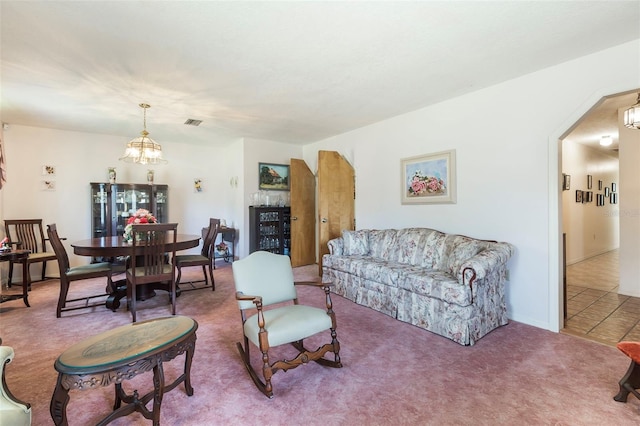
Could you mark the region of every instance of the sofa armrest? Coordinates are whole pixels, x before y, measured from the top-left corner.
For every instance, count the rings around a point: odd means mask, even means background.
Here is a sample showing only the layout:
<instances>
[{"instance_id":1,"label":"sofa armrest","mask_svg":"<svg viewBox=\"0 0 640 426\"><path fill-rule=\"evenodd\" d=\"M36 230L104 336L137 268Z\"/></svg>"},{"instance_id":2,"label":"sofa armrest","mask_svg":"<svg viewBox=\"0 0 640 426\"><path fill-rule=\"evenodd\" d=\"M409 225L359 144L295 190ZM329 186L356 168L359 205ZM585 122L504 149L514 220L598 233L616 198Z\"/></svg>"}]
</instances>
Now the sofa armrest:
<instances>
[{"instance_id":1,"label":"sofa armrest","mask_svg":"<svg viewBox=\"0 0 640 426\"><path fill-rule=\"evenodd\" d=\"M344 241L342 237L339 237L328 241L327 243L329 251L329 254L334 255L343 255L344 253Z\"/></svg>"},{"instance_id":2,"label":"sofa armrest","mask_svg":"<svg viewBox=\"0 0 640 426\"><path fill-rule=\"evenodd\" d=\"M492 243L490 247L463 262L458 271L457 276L458 281L462 284L472 285L473 281L484 278L492 271L507 262L515 252L515 247L511 244L503 242Z\"/></svg>"}]
</instances>

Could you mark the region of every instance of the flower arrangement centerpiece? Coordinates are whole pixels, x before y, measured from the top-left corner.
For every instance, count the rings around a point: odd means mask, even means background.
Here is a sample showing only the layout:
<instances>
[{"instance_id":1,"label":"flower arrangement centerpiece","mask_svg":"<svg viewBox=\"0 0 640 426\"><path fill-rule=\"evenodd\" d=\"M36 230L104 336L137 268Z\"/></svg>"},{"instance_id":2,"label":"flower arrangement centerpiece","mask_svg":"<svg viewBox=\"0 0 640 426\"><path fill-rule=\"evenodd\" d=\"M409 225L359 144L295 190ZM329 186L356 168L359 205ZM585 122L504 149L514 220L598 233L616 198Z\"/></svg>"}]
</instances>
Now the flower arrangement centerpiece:
<instances>
[{"instance_id":1,"label":"flower arrangement centerpiece","mask_svg":"<svg viewBox=\"0 0 640 426\"><path fill-rule=\"evenodd\" d=\"M132 229L133 224L157 223L156 217L151 214L148 210L144 209L138 209L134 215L130 216L125 227L123 236L123 240L128 243L132 242L133 238Z\"/></svg>"},{"instance_id":2,"label":"flower arrangement centerpiece","mask_svg":"<svg viewBox=\"0 0 640 426\"><path fill-rule=\"evenodd\" d=\"M421 196L428 195L443 194L447 191L443 180L433 176L425 176L418 170L414 175L410 183L408 190L409 196Z\"/></svg>"}]
</instances>

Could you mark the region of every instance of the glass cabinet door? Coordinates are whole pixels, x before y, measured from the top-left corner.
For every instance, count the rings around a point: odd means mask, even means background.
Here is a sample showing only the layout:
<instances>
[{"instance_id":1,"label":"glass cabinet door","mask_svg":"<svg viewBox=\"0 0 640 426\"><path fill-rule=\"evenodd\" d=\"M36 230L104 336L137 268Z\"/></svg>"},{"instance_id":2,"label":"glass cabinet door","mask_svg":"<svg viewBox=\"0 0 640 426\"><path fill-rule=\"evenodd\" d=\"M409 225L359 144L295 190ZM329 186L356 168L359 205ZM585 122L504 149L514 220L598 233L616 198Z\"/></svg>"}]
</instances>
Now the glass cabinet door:
<instances>
[{"instance_id":1,"label":"glass cabinet door","mask_svg":"<svg viewBox=\"0 0 640 426\"><path fill-rule=\"evenodd\" d=\"M92 214L92 237L96 238L111 235L109 234L110 224L110 217L108 199L109 201L107 184L94 184L91 186Z\"/></svg>"},{"instance_id":2,"label":"glass cabinet door","mask_svg":"<svg viewBox=\"0 0 640 426\"><path fill-rule=\"evenodd\" d=\"M159 186L154 184L153 191L153 199L155 202L152 213L153 213L160 223L164 223L168 222L168 187L165 185Z\"/></svg>"}]
</instances>

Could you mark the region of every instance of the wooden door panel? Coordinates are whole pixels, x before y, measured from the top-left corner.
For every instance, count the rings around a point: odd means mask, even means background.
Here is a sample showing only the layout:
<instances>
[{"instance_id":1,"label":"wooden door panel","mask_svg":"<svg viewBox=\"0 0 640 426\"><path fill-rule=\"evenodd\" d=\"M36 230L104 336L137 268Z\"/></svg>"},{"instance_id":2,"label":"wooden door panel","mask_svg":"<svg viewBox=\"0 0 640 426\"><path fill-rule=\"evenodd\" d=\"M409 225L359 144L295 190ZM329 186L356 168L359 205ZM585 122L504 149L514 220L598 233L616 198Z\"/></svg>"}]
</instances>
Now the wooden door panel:
<instances>
[{"instance_id":1,"label":"wooden door panel","mask_svg":"<svg viewBox=\"0 0 640 426\"><path fill-rule=\"evenodd\" d=\"M331 239L339 237L343 229L354 230L355 210L355 175L353 167L342 155L334 151L318 151L318 213L319 235L318 247L320 275L322 271L322 255L328 253L327 242Z\"/></svg>"},{"instance_id":2,"label":"wooden door panel","mask_svg":"<svg viewBox=\"0 0 640 426\"><path fill-rule=\"evenodd\" d=\"M315 177L304 160L291 158L290 162L291 220L291 243L290 252L292 267L314 264L316 262L315 243L316 230L315 229Z\"/></svg>"}]
</instances>

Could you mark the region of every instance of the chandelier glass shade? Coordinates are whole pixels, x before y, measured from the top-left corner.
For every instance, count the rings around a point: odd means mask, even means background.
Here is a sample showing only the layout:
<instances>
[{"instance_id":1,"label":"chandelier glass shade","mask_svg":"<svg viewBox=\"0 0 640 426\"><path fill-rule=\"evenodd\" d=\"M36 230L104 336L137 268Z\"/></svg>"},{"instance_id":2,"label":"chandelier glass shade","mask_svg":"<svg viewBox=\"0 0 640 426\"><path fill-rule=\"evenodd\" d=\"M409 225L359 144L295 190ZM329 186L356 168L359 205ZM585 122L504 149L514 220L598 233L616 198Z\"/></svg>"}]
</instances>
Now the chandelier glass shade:
<instances>
[{"instance_id":1,"label":"chandelier glass shade","mask_svg":"<svg viewBox=\"0 0 640 426\"><path fill-rule=\"evenodd\" d=\"M140 136L128 142L124 155L124 156L119 159L128 163L135 163L145 165L149 164L150 165L165 164L167 161L162 158L162 150L161 145L156 142L148 136L149 134L146 129L146 109L151 106L143 103L138 105L144 110L144 129L141 133Z\"/></svg>"},{"instance_id":2,"label":"chandelier glass shade","mask_svg":"<svg viewBox=\"0 0 640 426\"><path fill-rule=\"evenodd\" d=\"M633 129L640 129L640 94L638 94L638 98L637 103L632 106L625 111L623 120L625 127Z\"/></svg>"}]
</instances>

